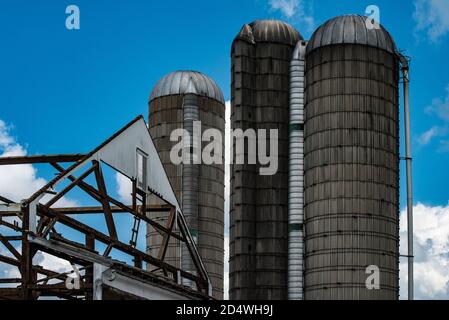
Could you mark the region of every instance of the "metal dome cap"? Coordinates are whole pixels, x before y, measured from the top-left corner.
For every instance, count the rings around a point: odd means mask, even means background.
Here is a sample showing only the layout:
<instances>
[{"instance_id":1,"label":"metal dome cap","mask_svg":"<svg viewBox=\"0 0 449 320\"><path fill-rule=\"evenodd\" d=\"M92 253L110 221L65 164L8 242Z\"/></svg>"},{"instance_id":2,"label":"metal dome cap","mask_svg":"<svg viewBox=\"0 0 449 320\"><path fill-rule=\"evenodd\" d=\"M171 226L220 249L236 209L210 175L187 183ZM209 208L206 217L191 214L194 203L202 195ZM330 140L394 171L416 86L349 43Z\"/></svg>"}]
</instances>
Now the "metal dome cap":
<instances>
[{"instance_id":1,"label":"metal dome cap","mask_svg":"<svg viewBox=\"0 0 449 320\"><path fill-rule=\"evenodd\" d=\"M158 81L153 89L149 98L149 102L159 97L171 95L177 95L181 94L192 93L214 99L224 104L224 100L223 95L216 82L206 75L197 71L185 70L180 70L167 74Z\"/></svg>"},{"instance_id":2,"label":"metal dome cap","mask_svg":"<svg viewBox=\"0 0 449 320\"><path fill-rule=\"evenodd\" d=\"M377 28L368 29L366 25L366 21L371 18L365 16L352 14L350 15L342 15L331 19L321 25L313 34L308 43L307 52L309 52L323 46L338 44L359 44L379 48L393 54L397 54L397 49L394 40L387 30L381 25Z\"/></svg>"},{"instance_id":3,"label":"metal dome cap","mask_svg":"<svg viewBox=\"0 0 449 320\"><path fill-rule=\"evenodd\" d=\"M294 46L299 40L303 40L303 38L299 32L295 28L289 24L283 21L279 20L255 20L249 24L245 24L237 35L234 40L244 40L251 43L266 42L271 42L288 44Z\"/></svg>"}]
</instances>

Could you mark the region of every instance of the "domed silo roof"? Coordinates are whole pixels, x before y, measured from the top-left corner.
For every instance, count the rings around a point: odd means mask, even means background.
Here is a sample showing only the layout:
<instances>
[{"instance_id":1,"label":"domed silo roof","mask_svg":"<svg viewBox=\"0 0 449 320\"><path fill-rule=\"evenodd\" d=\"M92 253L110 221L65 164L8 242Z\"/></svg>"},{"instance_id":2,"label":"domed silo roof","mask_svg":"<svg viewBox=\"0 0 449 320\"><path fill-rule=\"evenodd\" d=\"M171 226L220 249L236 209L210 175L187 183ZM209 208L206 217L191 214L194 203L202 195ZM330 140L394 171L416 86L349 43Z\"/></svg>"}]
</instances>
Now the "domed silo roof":
<instances>
[{"instance_id":1,"label":"domed silo roof","mask_svg":"<svg viewBox=\"0 0 449 320\"><path fill-rule=\"evenodd\" d=\"M303 39L299 32L293 27L289 24L279 20L256 20L251 23L244 25L234 40L238 39L247 41L252 43L263 42L271 42L288 44L294 46L298 41Z\"/></svg>"},{"instance_id":2,"label":"domed silo roof","mask_svg":"<svg viewBox=\"0 0 449 320\"><path fill-rule=\"evenodd\" d=\"M385 50L393 54L397 53L395 42L389 33L384 27L380 25L380 28L367 28L366 23L369 18L365 16L357 15L342 15L329 20L321 25L313 34L308 43L307 52L309 52L317 48L324 46L338 44L359 44L374 47Z\"/></svg>"},{"instance_id":3,"label":"domed silo roof","mask_svg":"<svg viewBox=\"0 0 449 320\"><path fill-rule=\"evenodd\" d=\"M215 81L204 74L196 71L186 70L179 70L166 75L157 82L150 95L149 102L159 97L171 95L176 95L188 93L192 93L214 99L224 104L223 94L215 82Z\"/></svg>"}]
</instances>

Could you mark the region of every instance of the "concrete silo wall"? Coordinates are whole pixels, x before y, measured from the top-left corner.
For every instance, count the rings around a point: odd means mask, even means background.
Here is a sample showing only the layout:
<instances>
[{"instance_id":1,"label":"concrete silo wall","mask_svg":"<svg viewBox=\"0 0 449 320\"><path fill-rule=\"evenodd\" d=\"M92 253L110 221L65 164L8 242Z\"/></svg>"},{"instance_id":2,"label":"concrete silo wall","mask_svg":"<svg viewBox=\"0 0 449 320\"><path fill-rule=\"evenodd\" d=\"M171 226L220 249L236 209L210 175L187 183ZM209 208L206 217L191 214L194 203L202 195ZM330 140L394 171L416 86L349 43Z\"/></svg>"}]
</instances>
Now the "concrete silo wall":
<instances>
[{"instance_id":1,"label":"concrete silo wall","mask_svg":"<svg viewBox=\"0 0 449 320\"><path fill-rule=\"evenodd\" d=\"M197 246L200 256L211 279L213 290L213 296L218 299L223 298L223 271L224 249L224 164L218 164L206 165L202 163L199 167L198 192L198 231ZM149 102L149 128L154 142L178 199L182 206L183 165L173 165L170 159L170 150L177 142L170 142L170 134L173 130L183 128L183 108L184 94L157 97ZM223 103L204 96L197 96L197 100L202 132L207 129L212 128L218 129L224 136L224 115L225 111ZM180 267L180 245L179 241L171 239L165 261ZM150 227L147 237L148 251L154 255L162 240L161 235ZM153 217L157 216L161 223L166 224L167 214L152 213ZM203 142L202 147L208 144L208 142ZM189 217L185 216L188 224Z\"/></svg>"},{"instance_id":2,"label":"concrete silo wall","mask_svg":"<svg viewBox=\"0 0 449 320\"><path fill-rule=\"evenodd\" d=\"M263 176L259 174L259 164L235 164L231 166L230 240L230 299L287 299L288 209L288 163L289 115L289 72L292 53L299 36L296 31L296 39L291 44L267 41L254 43L243 40L235 39L231 54L232 66L232 81L231 88L232 100L231 123L232 129L267 129L267 137L269 137L269 129L278 129L278 170L276 174Z\"/></svg>"},{"instance_id":3,"label":"concrete silo wall","mask_svg":"<svg viewBox=\"0 0 449 320\"><path fill-rule=\"evenodd\" d=\"M173 95L169 96L163 96L150 101L149 108L148 126L154 143L163 164L179 203L181 203L182 195L182 165L174 165L170 159L170 151L174 143L170 142L170 133L174 130L183 127L183 110L182 106L183 100L183 95ZM178 239L170 238L166 255L165 262L180 268L180 243ZM147 240L147 250L152 256L157 256L163 237L153 228L148 225ZM151 217L161 224L165 226L168 218L168 213L155 212L150 214Z\"/></svg>"},{"instance_id":4,"label":"concrete silo wall","mask_svg":"<svg viewBox=\"0 0 449 320\"><path fill-rule=\"evenodd\" d=\"M256 194L255 190L256 172L256 164L235 164L236 155L232 153L233 161L230 168L231 172L230 191L230 248L229 299L238 299L253 298L256 280L256 230L255 226L256 214ZM231 105L231 129L240 128L244 130L255 127L254 111L255 107L255 99L254 76L255 62L253 58L255 54L255 46L245 41L236 41L231 54ZM245 148L245 160L247 157L247 148ZM235 142L231 141L234 145L232 150L235 150Z\"/></svg>"},{"instance_id":5,"label":"concrete silo wall","mask_svg":"<svg viewBox=\"0 0 449 320\"><path fill-rule=\"evenodd\" d=\"M213 296L218 299L223 299L224 246L224 152L222 158L222 164L200 165L199 188L199 196L198 200L199 206L198 250L201 257L211 279L214 290ZM215 100L203 97L198 97L198 105L200 112L200 118L202 126L202 131L212 128L218 129L224 137L225 117L225 108L223 104ZM202 142L203 149L209 142ZM222 143L222 150L224 150L224 138Z\"/></svg>"},{"instance_id":6,"label":"concrete silo wall","mask_svg":"<svg viewBox=\"0 0 449 320\"><path fill-rule=\"evenodd\" d=\"M398 107L398 64L396 56L384 50L362 45L341 44L320 47L308 53L306 57L305 160L305 299L398 299L399 229L399 130ZM380 290L367 290L365 283L368 276L365 271L368 265L377 265L380 270Z\"/></svg>"}]
</instances>

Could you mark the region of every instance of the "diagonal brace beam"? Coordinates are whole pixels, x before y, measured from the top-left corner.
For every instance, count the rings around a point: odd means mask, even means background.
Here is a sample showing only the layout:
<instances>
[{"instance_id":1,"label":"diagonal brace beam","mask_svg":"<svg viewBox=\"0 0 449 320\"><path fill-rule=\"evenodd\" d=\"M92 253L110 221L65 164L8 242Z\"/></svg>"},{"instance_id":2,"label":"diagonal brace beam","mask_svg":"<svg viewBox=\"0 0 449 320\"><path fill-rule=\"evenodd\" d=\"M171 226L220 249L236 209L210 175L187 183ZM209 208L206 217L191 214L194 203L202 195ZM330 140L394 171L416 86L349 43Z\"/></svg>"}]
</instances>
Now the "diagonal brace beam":
<instances>
[{"instance_id":1,"label":"diagonal brace beam","mask_svg":"<svg viewBox=\"0 0 449 320\"><path fill-rule=\"evenodd\" d=\"M98 165L98 163L94 163L94 165L88 170L80 176L77 178L67 186L60 192L46 203L45 205L48 209L50 207L66 194L68 192L76 186L84 179L97 169Z\"/></svg>"},{"instance_id":2,"label":"diagonal brace beam","mask_svg":"<svg viewBox=\"0 0 449 320\"><path fill-rule=\"evenodd\" d=\"M17 260L19 260L21 259L21 255L14 247L4 236L0 234L0 242L2 242L5 247L12 253Z\"/></svg>"},{"instance_id":3,"label":"diagonal brace beam","mask_svg":"<svg viewBox=\"0 0 449 320\"><path fill-rule=\"evenodd\" d=\"M102 205L109 233L109 234L113 240L117 240L117 233L112 213L109 201L107 198L107 191L102 171L99 163L95 159L94 162L96 168L95 171L95 176L99 193L100 193L100 201Z\"/></svg>"},{"instance_id":4,"label":"diagonal brace beam","mask_svg":"<svg viewBox=\"0 0 449 320\"><path fill-rule=\"evenodd\" d=\"M170 234L172 233L174 225L175 219L175 208L172 208L169 215L167 223L167 227L170 232L171 233L165 233L162 242L160 249L159 250L158 257L162 262L165 258L165 256L167 251L168 245L170 238Z\"/></svg>"}]
</instances>

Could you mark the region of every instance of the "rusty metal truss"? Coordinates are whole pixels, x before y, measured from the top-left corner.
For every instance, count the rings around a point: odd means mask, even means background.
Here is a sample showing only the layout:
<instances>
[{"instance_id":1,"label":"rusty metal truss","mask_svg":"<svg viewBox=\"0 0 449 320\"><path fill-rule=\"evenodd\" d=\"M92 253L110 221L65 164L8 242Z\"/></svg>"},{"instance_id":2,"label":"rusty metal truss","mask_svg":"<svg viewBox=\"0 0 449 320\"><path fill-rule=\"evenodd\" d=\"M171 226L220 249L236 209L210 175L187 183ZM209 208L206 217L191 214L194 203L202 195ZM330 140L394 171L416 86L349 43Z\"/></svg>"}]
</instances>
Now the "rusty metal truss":
<instances>
[{"instance_id":1,"label":"rusty metal truss","mask_svg":"<svg viewBox=\"0 0 449 320\"><path fill-rule=\"evenodd\" d=\"M30 300L48 296L69 299L209 299L211 291L209 278L198 253L179 205L166 175L143 118L139 116L90 153L84 154L30 156L0 158L0 165L13 165L38 163L51 165L57 172L57 176L29 197L17 203L0 195L0 242L6 250L0 256L0 263L18 268L20 276L0 279L0 299L21 299ZM109 194L103 169L106 164L129 178L132 184L131 204L125 204ZM188 272L164 261L170 239L175 239L186 244L197 272ZM137 248L137 235L141 222L149 225L161 234L162 241L157 257ZM70 285L75 270L60 273L40 265L33 259L39 251L67 261L78 270L78 285ZM96 202L98 206L58 207L58 201L73 189L78 189ZM129 214L134 219L130 226L132 235L131 239L120 239L114 217L118 214ZM102 232L93 226L79 220L87 215L103 215L108 232ZM148 212L164 212L169 215L165 226L147 217ZM135 150L149 156L143 166L146 176L142 178ZM113 258L112 251L132 257L132 263L126 263ZM186 287L181 284L184 277L194 283L194 287ZM161 204L147 204L150 196L157 197ZM70 235L77 232L77 241ZM94 183L86 181L89 176ZM64 185L57 190L56 186Z\"/></svg>"}]
</instances>

